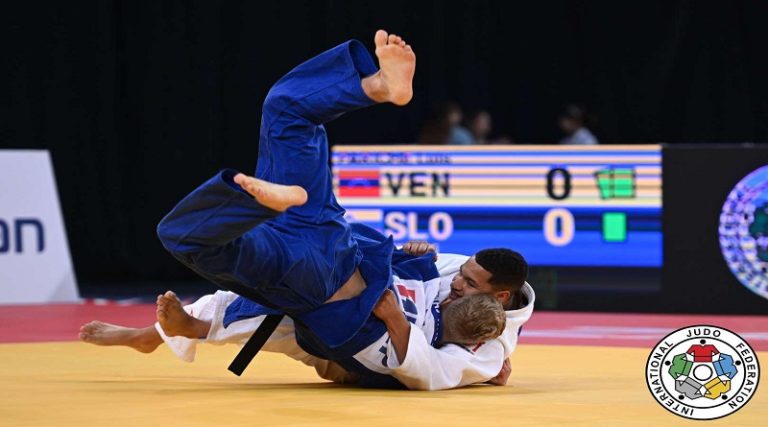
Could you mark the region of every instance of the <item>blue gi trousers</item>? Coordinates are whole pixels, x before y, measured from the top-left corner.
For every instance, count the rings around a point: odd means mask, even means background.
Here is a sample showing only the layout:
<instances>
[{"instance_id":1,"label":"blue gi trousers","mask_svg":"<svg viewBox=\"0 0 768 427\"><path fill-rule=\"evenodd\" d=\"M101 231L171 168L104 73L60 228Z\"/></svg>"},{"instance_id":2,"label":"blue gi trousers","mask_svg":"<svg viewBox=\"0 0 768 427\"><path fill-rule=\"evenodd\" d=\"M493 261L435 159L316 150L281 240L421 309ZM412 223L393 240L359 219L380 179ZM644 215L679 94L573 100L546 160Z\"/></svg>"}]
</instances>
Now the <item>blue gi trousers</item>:
<instances>
[{"instance_id":1,"label":"blue gi trousers","mask_svg":"<svg viewBox=\"0 0 768 427\"><path fill-rule=\"evenodd\" d=\"M222 287L244 294L260 304L293 317L299 326L307 326L326 345L337 348L359 333L370 314L373 306L391 281L390 265L393 247L391 239L379 239L359 245L333 193L331 172L328 165L328 141L323 124L347 112L373 104L362 90L360 79L377 71L370 54L360 42L350 41L323 53L296 67L273 86L264 102L256 177L279 184L298 185L306 189L309 197L305 205L279 213L261 205L232 181L236 171L224 170L203 184L182 200L158 225L158 234L164 247L183 263L204 277ZM358 267L368 285L362 294L355 298L323 305L351 276ZM380 336L384 329L380 324L368 333ZM361 342L348 350L352 352L365 344Z\"/></svg>"}]
</instances>

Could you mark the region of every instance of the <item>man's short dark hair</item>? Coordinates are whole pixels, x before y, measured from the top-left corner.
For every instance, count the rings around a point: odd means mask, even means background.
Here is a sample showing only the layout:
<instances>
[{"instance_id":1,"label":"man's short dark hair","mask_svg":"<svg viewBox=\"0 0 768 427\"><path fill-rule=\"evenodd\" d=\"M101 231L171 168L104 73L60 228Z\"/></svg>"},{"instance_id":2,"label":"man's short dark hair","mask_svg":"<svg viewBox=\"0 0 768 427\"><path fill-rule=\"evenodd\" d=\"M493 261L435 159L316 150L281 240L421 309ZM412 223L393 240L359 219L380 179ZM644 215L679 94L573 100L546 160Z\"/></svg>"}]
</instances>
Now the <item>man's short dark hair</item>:
<instances>
[{"instance_id":1,"label":"man's short dark hair","mask_svg":"<svg viewBox=\"0 0 768 427\"><path fill-rule=\"evenodd\" d=\"M522 288L528 276L528 264L522 255L515 251L505 248L492 248L481 250L475 254L475 261L484 269L492 274L488 283L497 291L507 290L514 294Z\"/></svg>"}]
</instances>

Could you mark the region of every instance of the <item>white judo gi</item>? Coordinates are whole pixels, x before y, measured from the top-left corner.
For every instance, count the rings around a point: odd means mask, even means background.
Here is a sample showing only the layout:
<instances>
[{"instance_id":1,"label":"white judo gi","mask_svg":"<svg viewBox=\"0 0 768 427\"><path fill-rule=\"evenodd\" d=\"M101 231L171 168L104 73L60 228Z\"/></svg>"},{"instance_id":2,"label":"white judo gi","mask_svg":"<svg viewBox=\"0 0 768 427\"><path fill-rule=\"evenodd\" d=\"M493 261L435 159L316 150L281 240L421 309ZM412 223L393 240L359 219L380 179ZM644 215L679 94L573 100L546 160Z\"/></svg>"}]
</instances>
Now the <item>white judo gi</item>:
<instances>
[{"instance_id":1,"label":"white judo gi","mask_svg":"<svg viewBox=\"0 0 768 427\"><path fill-rule=\"evenodd\" d=\"M406 359L399 365L393 346L389 345L389 337L386 333L375 342L354 355L354 359L372 371L393 376L409 389L426 390L449 389L487 381L498 374L505 359L509 357L516 347L520 328L531 317L536 294L527 282L522 291L528 303L520 309L506 311L507 322L503 334L496 339L470 347L447 343L438 349L429 344L434 341L436 323L432 308L449 295L451 281L469 257L455 254L440 254L436 265L441 277L428 281L402 280L395 275L394 282L401 306L411 326ZM227 306L238 297L235 293L219 291L184 307L185 311L194 317L211 323L211 328L206 338L190 339L182 337L168 337L157 322L155 326L161 337L176 356L189 363L194 360L197 342L220 345L233 343L243 345L260 325L265 316L235 321L224 329L223 321ZM262 351L282 353L309 366L313 366L321 377L337 382L348 382L348 373L334 364L306 353L296 342L293 321L286 316L263 347Z\"/></svg>"}]
</instances>

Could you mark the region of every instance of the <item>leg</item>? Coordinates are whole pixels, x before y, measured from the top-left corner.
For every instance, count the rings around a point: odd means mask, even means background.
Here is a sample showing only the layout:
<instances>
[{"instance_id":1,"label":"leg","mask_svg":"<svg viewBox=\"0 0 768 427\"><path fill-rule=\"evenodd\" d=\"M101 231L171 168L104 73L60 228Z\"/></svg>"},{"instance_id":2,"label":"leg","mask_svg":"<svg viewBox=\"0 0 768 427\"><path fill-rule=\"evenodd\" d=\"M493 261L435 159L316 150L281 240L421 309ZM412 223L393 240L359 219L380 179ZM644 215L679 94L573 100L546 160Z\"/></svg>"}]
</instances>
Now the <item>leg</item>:
<instances>
[{"instance_id":1,"label":"leg","mask_svg":"<svg viewBox=\"0 0 768 427\"><path fill-rule=\"evenodd\" d=\"M257 178L239 174L233 180L263 204L269 204L274 198L274 206L281 206L281 200L299 200L298 196L286 186L292 185L304 187L308 193L307 204L288 210L285 215L273 220L288 232L298 232L305 241L334 242L333 245L322 246L311 258L318 259L321 266L336 264L332 271L322 270L311 271L323 283L313 284L300 274L287 274L281 277L288 285L295 276L298 284L306 289L323 289L322 299L326 302L354 297L366 286L355 269L358 263L357 248L344 217L344 210L338 205L332 190L332 175L328 165L328 143L323 124L349 111L376 103L389 102L404 106L412 97L412 81L415 69L415 53L400 37L381 30L375 34L376 53L381 69L376 70L369 55L359 42L349 42L316 57L291 71L273 87L264 104L263 112ZM275 188L272 183L283 184Z\"/></svg>"},{"instance_id":2,"label":"leg","mask_svg":"<svg viewBox=\"0 0 768 427\"><path fill-rule=\"evenodd\" d=\"M262 133L282 133L288 135L276 135L278 140L297 140L296 147L304 147L300 150L292 150L285 159L288 165L300 165L299 169L319 165L317 169L306 175L310 181L271 172L278 168L285 170L292 168L275 164L278 159L272 159L275 150L280 150L285 143L275 144L266 137L260 141L260 162L257 174L262 180L241 174L235 177L235 182L262 203L278 211L285 211L283 207L303 204L307 199L294 188L276 185L264 180L282 183L296 183L316 194L328 197L328 191L319 191L314 183L324 183L326 188L330 180L330 172L327 167L327 142L323 129L318 129L318 125L331 120L346 111L368 105L370 100L376 103L390 102L399 105L406 105L413 96L412 81L415 70L415 55L411 47L399 36L378 30L374 38L380 69L368 76L355 77L373 71L357 44L349 46L351 61L355 64L356 72L342 79L329 77L321 80L333 83L309 96L297 95L302 92L293 89L306 85L306 78L292 82L291 74L316 74L314 68L333 67L333 62L314 64L310 61L301 65L276 84L265 102L262 129ZM297 162L296 156L306 153L306 143L317 137L321 140L309 151L310 157ZM291 131L279 126L287 115L291 121ZM329 105L324 98L332 98L335 105ZM355 88L358 84L363 94L356 93ZM323 92L339 92L329 97ZM313 92L304 88L303 92ZM332 87L337 84L341 89Z\"/></svg>"},{"instance_id":3,"label":"leg","mask_svg":"<svg viewBox=\"0 0 768 427\"><path fill-rule=\"evenodd\" d=\"M205 338L211 328L211 322L194 317L182 308L181 303L173 291L168 291L164 294L158 295L156 315L158 323L167 336L171 337L178 336L194 339Z\"/></svg>"},{"instance_id":4,"label":"leg","mask_svg":"<svg viewBox=\"0 0 768 427\"><path fill-rule=\"evenodd\" d=\"M159 295L157 301L156 318L167 337L180 336L190 338L205 338L211 328L211 321L207 319L200 319L192 315L200 315L206 308L211 298L205 296L193 304L183 307L179 300L173 292L169 291L162 295ZM79 336L80 340L91 344L107 346L127 346L143 353L151 353L165 341L154 324L140 329L111 324L99 321L93 321L81 326Z\"/></svg>"},{"instance_id":5,"label":"leg","mask_svg":"<svg viewBox=\"0 0 768 427\"><path fill-rule=\"evenodd\" d=\"M331 174L328 165L328 143L323 124L349 111L379 102L406 103L412 95L411 84L415 62L413 51L398 37L379 32L376 37L377 51L382 67L379 71L361 43L352 41L341 45L298 66L273 86L264 103L256 178L225 171L185 198L160 224L158 232L164 245L179 260L209 280L267 306L291 314L311 311L330 299L353 274L360 261L360 256L341 208L333 195Z\"/></svg>"},{"instance_id":6,"label":"leg","mask_svg":"<svg viewBox=\"0 0 768 427\"><path fill-rule=\"evenodd\" d=\"M375 36L376 54L379 60L380 70L374 74L363 78L361 82L361 86L366 96L377 103L391 102L397 105L406 105L413 96L412 81L415 70L415 55L411 47L400 37L394 34L388 35L384 30L378 30ZM293 206L299 206L305 203L307 199L306 191L298 186L287 186L276 184L240 174L234 177L235 182L252 195L263 205L267 206L276 211L283 212Z\"/></svg>"},{"instance_id":7,"label":"leg","mask_svg":"<svg viewBox=\"0 0 768 427\"><path fill-rule=\"evenodd\" d=\"M143 353L151 353L161 344L165 343L176 356L187 362L194 361L197 343L202 342L216 345L233 344L243 345L261 324L265 316L259 316L238 320L226 326L224 321L227 307L238 298L234 293L221 291L203 297L192 304L182 307L180 302L173 292L169 291L158 296L156 312L158 323L142 328L133 328L93 321L80 327L80 340L91 344L107 346L124 346L133 348ZM314 358L299 348L296 342L293 322L286 317L264 346L263 351L281 353L310 366L321 365L324 361Z\"/></svg>"},{"instance_id":8,"label":"leg","mask_svg":"<svg viewBox=\"0 0 768 427\"><path fill-rule=\"evenodd\" d=\"M99 321L92 321L80 327L79 336L80 340L87 343L104 346L125 346L130 347L142 353L152 353L163 341L159 334L153 326L141 328L133 328L110 324Z\"/></svg>"}]
</instances>

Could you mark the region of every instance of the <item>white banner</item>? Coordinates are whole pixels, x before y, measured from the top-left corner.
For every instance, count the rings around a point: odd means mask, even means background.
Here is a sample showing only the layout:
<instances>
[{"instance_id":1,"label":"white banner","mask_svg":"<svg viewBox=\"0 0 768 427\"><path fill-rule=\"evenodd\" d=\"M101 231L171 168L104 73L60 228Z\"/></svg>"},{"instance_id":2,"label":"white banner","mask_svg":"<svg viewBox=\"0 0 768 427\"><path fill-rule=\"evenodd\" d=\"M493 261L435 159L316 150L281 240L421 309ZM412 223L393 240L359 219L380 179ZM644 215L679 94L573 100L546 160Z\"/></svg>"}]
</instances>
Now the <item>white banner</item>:
<instances>
[{"instance_id":1,"label":"white banner","mask_svg":"<svg viewBox=\"0 0 768 427\"><path fill-rule=\"evenodd\" d=\"M48 150L0 150L0 304L71 302L79 301L75 277L59 202L51 160Z\"/></svg>"}]
</instances>

